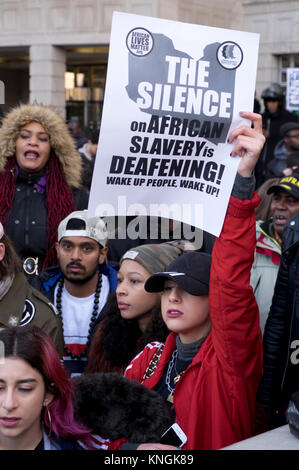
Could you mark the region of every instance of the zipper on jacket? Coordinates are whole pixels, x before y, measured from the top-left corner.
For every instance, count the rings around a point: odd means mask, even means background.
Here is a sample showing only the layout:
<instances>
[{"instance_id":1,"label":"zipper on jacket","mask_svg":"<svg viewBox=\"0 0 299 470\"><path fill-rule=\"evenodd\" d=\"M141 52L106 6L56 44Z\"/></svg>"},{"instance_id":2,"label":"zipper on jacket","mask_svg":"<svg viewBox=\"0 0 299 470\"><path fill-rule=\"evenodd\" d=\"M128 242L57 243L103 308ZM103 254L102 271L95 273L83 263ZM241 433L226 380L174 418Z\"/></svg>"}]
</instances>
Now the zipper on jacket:
<instances>
[{"instance_id":1,"label":"zipper on jacket","mask_svg":"<svg viewBox=\"0 0 299 470\"><path fill-rule=\"evenodd\" d=\"M281 247L279 243L278 243L276 239L269 234L266 233L261 227L260 225L259 227L260 231L268 238L279 248L279 249L281 253Z\"/></svg>"},{"instance_id":2,"label":"zipper on jacket","mask_svg":"<svg viewBox=\"0 0 299 470\"><path fill-rule=\"evenodd\" d=\"M29 241L30 243L29 230L29 210L31 191L31 186L27 186L26 189L26 198L25 223L25 246L26 248L30 248ZM30 183L29 179L28 178L28 183Z\"/></svg>"},{"instance_id":3,"label":"zipper on jacket","mask_svg":"<svg viewBox=\"0 0 299 470\"><path fill-rule=\"evenodd\" d=\"M293 304L291 319L290 327L289 330L290 332L288 340L288 348L287 359L284 370L280 387L282 392L283 389L284 383L285 382L286 374L290 357L290 351L291 333L294 319L296 302L296 298L295 296L295 301Z\"/></svg>"}]
</instances>

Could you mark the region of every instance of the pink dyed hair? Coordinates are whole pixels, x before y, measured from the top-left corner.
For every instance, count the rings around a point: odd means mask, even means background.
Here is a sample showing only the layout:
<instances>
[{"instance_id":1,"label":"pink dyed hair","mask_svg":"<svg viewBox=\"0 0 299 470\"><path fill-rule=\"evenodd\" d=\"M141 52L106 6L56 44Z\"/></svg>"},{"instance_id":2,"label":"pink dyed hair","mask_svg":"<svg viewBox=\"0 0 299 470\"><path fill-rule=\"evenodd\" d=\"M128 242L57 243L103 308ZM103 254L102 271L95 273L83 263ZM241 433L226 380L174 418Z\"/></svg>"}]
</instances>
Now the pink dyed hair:
<instances>
[{"instance_id":1,"label":"pink dyed hair","mask_svg":"<svg viewBox=\"0 0 299 470\"><path fill-rule=\"evenodd\" d=\"M39 328L35 326L29 327L9 327L0 331L0 341L4 342L5 357L16 357L24 360L40 373L44 379L46 390L54 395L54 398L48 407L51 417L51 424L46 411L42 417L46 432L49 434L50 430L56 437L60 437L75 441L79 440L89 449L93 448L90 438L91 431L84 426L74 420L73 406L72 401L72 385L68 374L62 364L60 358L50 337Z\"/></svg>"}]
</instances>

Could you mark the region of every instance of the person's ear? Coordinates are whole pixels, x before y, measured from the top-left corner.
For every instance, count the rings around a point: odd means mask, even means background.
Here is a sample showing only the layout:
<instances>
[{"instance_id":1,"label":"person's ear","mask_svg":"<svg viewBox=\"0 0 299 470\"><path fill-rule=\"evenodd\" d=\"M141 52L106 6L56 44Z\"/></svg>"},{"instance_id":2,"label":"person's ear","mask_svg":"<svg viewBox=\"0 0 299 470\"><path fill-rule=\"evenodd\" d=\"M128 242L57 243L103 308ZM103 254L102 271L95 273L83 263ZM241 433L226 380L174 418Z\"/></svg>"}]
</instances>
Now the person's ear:
<instances>
[{"instance_id":1,"label":"person's ear","mask_svg":"<svg viewBox=\"0 0 299 470\"><path fill-rule=\"evenodd\" d=\"M103 264L105 261L108 251L108 247L105 247L100 249L99 260L99 264Z\"/></svg>"},{"instance_id":2,"label":"person's ear","mask_svg":"<svg viewBox=\"0 0 299 470\"><path fill-rule=\"evenodd\" d=\"M60 247L58 242L56 242L55 245L57 256L58 260L59 259L59 255Z\"/></svg>"},{"instance_id":3,"label":"person's ear","mask_svg":"<svg viewBox=\"0 0 299 470\"><path fill-rule=\"evenodd\" d=\"M43 402L43 406L47 407L48 406L51 404L55 396L55 386L54 382L52 382L49 387L48 390L45 390L44 400Z\"/></svg>"},{"instance_id":4,"label":"person's ear","mask_svg":"<svg viewBox=\"0 0 299 470\"><path fill-rule=\"evenodd\" d=\"M48 406L51 404L54 398L54 394L50 392L46 392L45 395L43 403L43 406L47 407Z\"/></svg>"},{"instance_id":5,"label":"person's ear","mask_svg":"<svg viewBox=\"0 0 299 470\"><path fill-rule=\"evenodd\" d=\"M4 243L1 243L0 241L0 260L1 262L4 258L5 254L5 247Z\"/></svg>"}]
</instances>

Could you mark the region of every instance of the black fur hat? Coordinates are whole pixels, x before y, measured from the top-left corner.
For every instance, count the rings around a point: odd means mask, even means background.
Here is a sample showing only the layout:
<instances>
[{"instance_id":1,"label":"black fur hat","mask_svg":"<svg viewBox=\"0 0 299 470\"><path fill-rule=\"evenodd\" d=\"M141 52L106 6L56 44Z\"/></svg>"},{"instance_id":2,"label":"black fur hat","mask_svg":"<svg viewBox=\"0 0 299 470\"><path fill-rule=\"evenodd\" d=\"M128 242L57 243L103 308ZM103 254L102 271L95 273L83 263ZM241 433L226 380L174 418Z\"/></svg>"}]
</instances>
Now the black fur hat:
<instances>
[{"instance_id":1,"label":"black fur hat","mask_svg":"<svg viewBox=\"0 0 299 470\"><path fill-rule=\"evenodd\" d=\"M167 407L160 395L137 382L126 378L116 373L94 373L73 377L75 419L91 428L93 433L112 440L124 438L133 443L159 442L161 436L174 421L171 417Z\"/></svg>"}]
</instances>

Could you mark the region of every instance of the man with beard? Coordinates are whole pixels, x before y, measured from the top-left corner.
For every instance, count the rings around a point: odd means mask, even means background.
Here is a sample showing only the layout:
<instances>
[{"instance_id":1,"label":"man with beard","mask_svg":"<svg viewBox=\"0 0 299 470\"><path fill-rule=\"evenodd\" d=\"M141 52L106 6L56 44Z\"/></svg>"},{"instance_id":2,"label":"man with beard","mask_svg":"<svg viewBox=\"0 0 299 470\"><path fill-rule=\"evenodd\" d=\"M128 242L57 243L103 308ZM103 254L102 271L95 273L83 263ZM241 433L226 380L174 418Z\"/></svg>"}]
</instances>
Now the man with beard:
<instances>
[{"instance_id":1,"label":"man with beard","mask_svg":"<svg viewBox=\"0 0 299 470\"><path fill-rule=\"evenodd\" d=\"M71 376L80 374L85 370L87 350L90 342L94 324L106 303L109 293L115 289L117 284L116 272L112 267L105 264L107 252L107 232L105 222L98 217L88 218L87 210L73 212L60 223L58 229L58 241L56 245L59 266L46 269L40 276L40 290L52 300L62 321L64 340L64 363Z\"/></svg>"}]
</instances>

